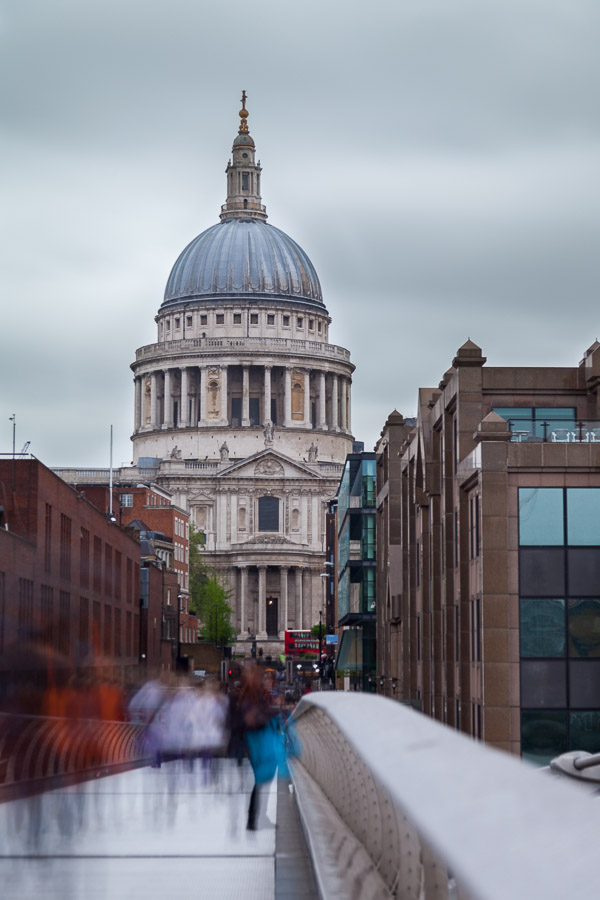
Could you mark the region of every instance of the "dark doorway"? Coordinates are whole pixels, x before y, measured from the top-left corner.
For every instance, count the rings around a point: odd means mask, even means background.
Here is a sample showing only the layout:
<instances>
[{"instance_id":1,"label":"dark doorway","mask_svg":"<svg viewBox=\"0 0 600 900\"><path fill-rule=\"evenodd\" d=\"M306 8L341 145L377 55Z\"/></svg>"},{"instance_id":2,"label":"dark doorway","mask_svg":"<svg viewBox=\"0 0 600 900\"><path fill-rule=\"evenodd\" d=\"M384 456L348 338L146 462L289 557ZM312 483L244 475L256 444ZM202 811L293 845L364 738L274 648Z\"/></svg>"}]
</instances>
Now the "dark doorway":
<instances>
[{"instance_id":1,"label":"dark doorway","mask_svg":"<svg viewBox=\"0 0 600 900\"><path fill-rule=\"evenodd\" d=\"M268 637L274 637L278 635L278 599L274 597L267 597L266 602L266 629Z\"/></svg>"},{"instance_id":2,"label":"dark doorway","mask_svg":"<svg viewBox=\"0 0 600 900\"><path fill-rule=\"evenodd\" d=\"M271 420L274 425L278 424L277 423L277 402L276 398L271 398Z\"/></svg>"},{"instance_id":3,"label":"dark doorway","mask_svg":"<svg viewBox=\"0 0 600 900\"><path fill-rule=\"evenodd\" d=\"M260 409L259 411L260 402L259 398L255 398L251 397L249 400L249 412L250 422L251 426L258 426L260 423Z\"/></svg>"},{"instance_id":4,"label":"dark doorway","mask_svg":"<svg viewBox=\"0 0 600 900\"><path fill-rule=\"evenodd\" d=\"M179 417L178 418L179 406L178 401L175 401L173 405L173 425L176 429L178 427Z\"/></svg>"}]
</instances>

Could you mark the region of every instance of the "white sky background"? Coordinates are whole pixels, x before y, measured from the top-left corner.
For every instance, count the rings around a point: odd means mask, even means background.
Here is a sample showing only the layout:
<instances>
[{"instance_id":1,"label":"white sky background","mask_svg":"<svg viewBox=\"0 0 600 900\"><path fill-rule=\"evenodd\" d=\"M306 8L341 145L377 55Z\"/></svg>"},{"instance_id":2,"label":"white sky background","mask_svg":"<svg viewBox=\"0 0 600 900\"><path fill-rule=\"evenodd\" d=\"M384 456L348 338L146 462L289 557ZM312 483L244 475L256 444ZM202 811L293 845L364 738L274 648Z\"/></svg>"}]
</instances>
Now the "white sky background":
<instances>
[{"instance_id":1,"label":"white sky background","mask_svg":"<svg viewBox=\"0 0 600 900\"><path fill-rule=\"evenodd\" d=\"M32 452L48 465L108 465L109 425L115 424L115 465L132 459L133 383L129 367L137 347L157 339L154 320L171 266L186 244L216 221L225 195L225 168L237 128L242 87L248 92L249 124L263 168L262 192L271 223L284 230L306 250L317 270L333 322L329 339L350 349L356 369L353 387L353 431L371 449L391 409L414 415L418 387L437 385L460 345L469 337L482 347L490 365L576 365L587 347L599 336L600 130L600 6L596 0L344 0L253 0L1 0L0 7L0 74L3 289L0 352L0 451L11 451L11 414L17 414L17 450L29 439Z\"/></svg>"}]
</instances>

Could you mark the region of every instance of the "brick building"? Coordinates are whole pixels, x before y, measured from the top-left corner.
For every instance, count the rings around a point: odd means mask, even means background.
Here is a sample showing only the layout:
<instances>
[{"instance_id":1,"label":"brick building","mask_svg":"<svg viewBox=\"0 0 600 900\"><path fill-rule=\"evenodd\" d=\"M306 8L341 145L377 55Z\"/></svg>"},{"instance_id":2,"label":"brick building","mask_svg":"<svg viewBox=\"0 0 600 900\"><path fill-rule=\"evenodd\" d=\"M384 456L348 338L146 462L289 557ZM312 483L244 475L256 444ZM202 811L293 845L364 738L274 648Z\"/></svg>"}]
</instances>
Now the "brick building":
<instances>
[{"instance_id":1,"label":"brick building","mask_svg":"<svg viewBox=\"0 0 600 900\"><path fill-rule=\"evenodd\" d=\"M538 368L487 368L481 349L469 341L461 347L438 387L419 390L417 424L409 430L395 414L389 418L376 449L379 456L377 509L380 523L380 601L378 605L378 689L470 735L540 763L569 749L600 751L600 343L593 343L578 366Z\"/></svg>"},{"instance_id":2,"label":"brick building","mask_svg":"<svg viewBox=\"0 0 600 900\"><path fill-rule=\"evenodd\" d=\"M0 534L0 652L16 645L24 648L32 639L39 640L80 666L108 667L111 672L126 677L138 668L140 648L140 547L137 541L114 524L88 500L34 458L0 461L0 479L2 515Z\"/></svg>"}]
</instances>

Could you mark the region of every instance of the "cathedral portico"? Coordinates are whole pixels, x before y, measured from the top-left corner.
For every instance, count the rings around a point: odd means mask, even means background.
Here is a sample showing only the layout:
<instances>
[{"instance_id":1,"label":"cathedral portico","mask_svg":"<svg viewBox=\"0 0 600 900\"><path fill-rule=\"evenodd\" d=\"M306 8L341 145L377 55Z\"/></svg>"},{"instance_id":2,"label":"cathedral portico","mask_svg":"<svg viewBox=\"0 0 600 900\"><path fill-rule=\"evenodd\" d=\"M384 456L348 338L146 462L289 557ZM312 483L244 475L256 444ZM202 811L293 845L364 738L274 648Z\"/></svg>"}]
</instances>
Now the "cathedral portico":
<instances>
[{"instance_id":1,"label":"cathedral portico","mask_svg":"<svg viewBox=\"0 0 600 900\"><path fill-rule=\"evenodd\" d=\"M229 587L239 646L246 646L249 634L269 645L281 641L287 628L310 628L318 619L322 595L326 503L335 493L343 463L352 446L350 414L353 365L347 349L328 342L331 319L323 301L320 282L308 255L288 235L269 224L261 196L261 169L249 129L245 99L226 172L226 199L217 224L203 231L185 248L173 266L156 319L156 343L138 348L133 366L135 390L133 447L135 463L173 493L175 501L189 511L192 522L205 534L204 558Z\"/></svg>"}]
</instances>

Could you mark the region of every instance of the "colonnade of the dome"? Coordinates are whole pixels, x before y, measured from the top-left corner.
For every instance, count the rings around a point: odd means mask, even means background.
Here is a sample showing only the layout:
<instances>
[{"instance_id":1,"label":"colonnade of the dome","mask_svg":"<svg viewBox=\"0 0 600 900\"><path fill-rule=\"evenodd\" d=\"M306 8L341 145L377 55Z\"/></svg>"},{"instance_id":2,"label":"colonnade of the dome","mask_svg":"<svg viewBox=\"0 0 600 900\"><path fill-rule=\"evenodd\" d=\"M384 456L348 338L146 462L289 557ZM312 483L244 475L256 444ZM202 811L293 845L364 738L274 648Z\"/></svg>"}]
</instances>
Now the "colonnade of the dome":
<instances>
[{"instance_id":1,"label":"colonnade of the dome","mask_svg":"<svg viewBox=\"0 0 600 900\"><path fill-rule=\"evenodd\" d=\"M222 426L226 427L277 426L347 433L351 431L350 412L351 405L350 388L351 382L348 376L319 369L290 365L244 363L231 365L211 363L164 367L135 377L135 433L165 429Z\"/></svg>"}]
</instances>

